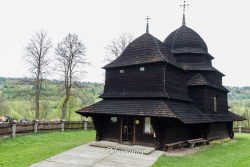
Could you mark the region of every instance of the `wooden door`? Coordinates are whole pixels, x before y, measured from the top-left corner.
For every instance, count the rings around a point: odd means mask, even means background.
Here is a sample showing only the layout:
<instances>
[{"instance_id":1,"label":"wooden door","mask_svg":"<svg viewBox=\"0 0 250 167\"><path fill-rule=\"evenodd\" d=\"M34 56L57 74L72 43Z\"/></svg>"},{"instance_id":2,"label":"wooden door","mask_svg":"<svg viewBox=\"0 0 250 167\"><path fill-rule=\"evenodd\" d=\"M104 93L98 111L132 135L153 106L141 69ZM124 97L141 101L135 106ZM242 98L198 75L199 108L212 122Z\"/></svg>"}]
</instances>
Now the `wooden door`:
<instances>
[{"instance_id":1,"label":"wooden door","mask_svg":"<svg viewBox=\"0 0 250 167\"><path fill-rule=\"evenodd\" d=\"M133 142L134 128L134 121L133 117L123 117L122 122L121 126L122 125L121 131L122 129L122 141L124 141Z\"/></svg>"}]
</instances>

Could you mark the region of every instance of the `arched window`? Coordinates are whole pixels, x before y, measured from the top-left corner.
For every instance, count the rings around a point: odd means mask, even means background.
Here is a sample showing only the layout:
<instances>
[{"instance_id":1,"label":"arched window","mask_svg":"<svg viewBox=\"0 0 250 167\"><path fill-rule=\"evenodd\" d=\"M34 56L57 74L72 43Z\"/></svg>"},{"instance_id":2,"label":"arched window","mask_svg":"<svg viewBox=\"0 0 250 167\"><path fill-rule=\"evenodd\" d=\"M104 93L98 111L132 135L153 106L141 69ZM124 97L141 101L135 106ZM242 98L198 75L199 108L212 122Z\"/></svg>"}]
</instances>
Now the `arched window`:
<instances>
[{"instance_id":1,"label":"arched window","mask_svg":"<svg viewBox=\"0 0 250 167\"><path fill-rule=\"evenodd\" d=\"M218 110L218 96L214 96L214 112L217 112Z\"/></svg>"}]
</instances>

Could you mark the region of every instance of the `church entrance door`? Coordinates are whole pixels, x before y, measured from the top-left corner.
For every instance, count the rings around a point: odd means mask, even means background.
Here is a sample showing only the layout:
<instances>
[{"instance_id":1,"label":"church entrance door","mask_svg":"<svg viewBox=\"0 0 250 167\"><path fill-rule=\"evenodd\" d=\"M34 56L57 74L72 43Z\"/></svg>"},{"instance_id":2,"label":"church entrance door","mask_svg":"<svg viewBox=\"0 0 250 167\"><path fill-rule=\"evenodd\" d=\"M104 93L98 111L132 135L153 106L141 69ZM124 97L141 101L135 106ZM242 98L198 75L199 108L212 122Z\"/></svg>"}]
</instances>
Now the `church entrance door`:
<instances>
[{"instance_id":1,"label":"church entrance door","mask_svg":"<svg viewBox=\"0 0 250 167\"><path fill-rule=\"evenodd\" d=\"M123 117L122 122L122 141L132 142L133 138L133 131L134 125L134 121L133 117Z\"/></svg>"}]
</instances>

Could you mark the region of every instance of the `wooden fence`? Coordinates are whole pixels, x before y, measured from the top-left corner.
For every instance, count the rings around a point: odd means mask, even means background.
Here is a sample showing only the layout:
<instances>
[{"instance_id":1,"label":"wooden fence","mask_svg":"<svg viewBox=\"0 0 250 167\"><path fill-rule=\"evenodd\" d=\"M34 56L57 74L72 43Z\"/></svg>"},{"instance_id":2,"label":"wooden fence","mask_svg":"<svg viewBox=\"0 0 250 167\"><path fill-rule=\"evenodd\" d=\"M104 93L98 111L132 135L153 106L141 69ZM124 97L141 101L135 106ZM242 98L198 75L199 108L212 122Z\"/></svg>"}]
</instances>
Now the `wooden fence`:
<instances>
[{"instance_id":1,"label":"wooden fence","mask_svg":"<svg viewBox=\"0 0 250 167\"><path fill-rule=\"evenodd\" d=\"M77 121L73 121L69 122L68 121L64 122L56 121L52 121L48 122L27 122L7 123L0 123L0 138L11 137L15 137L16 135L20 135L28 133L33 133L47 131L57 131L55 130L63 131L66 129L85 129L85 130L89 129L93 129L93 125L92 122Z\"/></svg>"},{"instance_id":2,"label":"wooden fence","mask_svg":"<svg viewBox=\"0 0 250 167\"><path fill-rule=\"evenodd\" d=\"M11 123L0 123L0 138L11 137L15 137L16 135L20 135L28 133L33 133L46 131L50 131L54 130L63 131L66 129L93 129L93 125L92 122L77 121L73 121L69 122L68 121L64 122L56 121L52 121L48 122L19 122L15 124ZM250 133L250 128L238 127L237 129L236 127L232 129L234 132L243 133Z\"/></svg>"},{"instance_id":3,"label":"wooden fence","mask_svg":"<svg viewBox=\"0 0 250 167\"><path fill-rule=\"evenodd\" d=\"M233 131L239 133L250 133L250 128L239 127L237 128L233 128Z\"/></svg>"}]
</instances>

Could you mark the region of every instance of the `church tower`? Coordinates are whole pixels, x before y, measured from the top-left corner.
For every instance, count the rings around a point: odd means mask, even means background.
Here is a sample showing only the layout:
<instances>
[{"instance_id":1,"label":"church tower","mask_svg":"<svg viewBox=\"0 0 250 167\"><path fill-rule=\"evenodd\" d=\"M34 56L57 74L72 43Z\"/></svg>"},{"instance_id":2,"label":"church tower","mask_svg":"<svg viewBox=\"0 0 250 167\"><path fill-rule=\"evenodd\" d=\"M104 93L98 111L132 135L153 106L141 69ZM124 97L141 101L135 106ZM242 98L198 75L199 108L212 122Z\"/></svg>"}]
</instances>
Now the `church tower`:
<instances>
[{"instance_id":1,"label":"church tower","mask_svg":"<svg viewBox=\"0 0 250 167\"><path fill-rule=\"evenodd\" d=\"M209 54L207 46L205 42L197 32L190 28L186 24L185 9L187 5L184 0L183 9L183 13L182 26L174 31L166 38L164 42L166 47L174 56L176 60L180 65L184 69L188 71L188 83L189 96L194 102L198 108L205 112L211 113L212 112L227 112L228 108L227 95L228 91L222 84L222 77L225 75L212 66L212 60L215 58Z\"/></svg>"}]
</instances>

